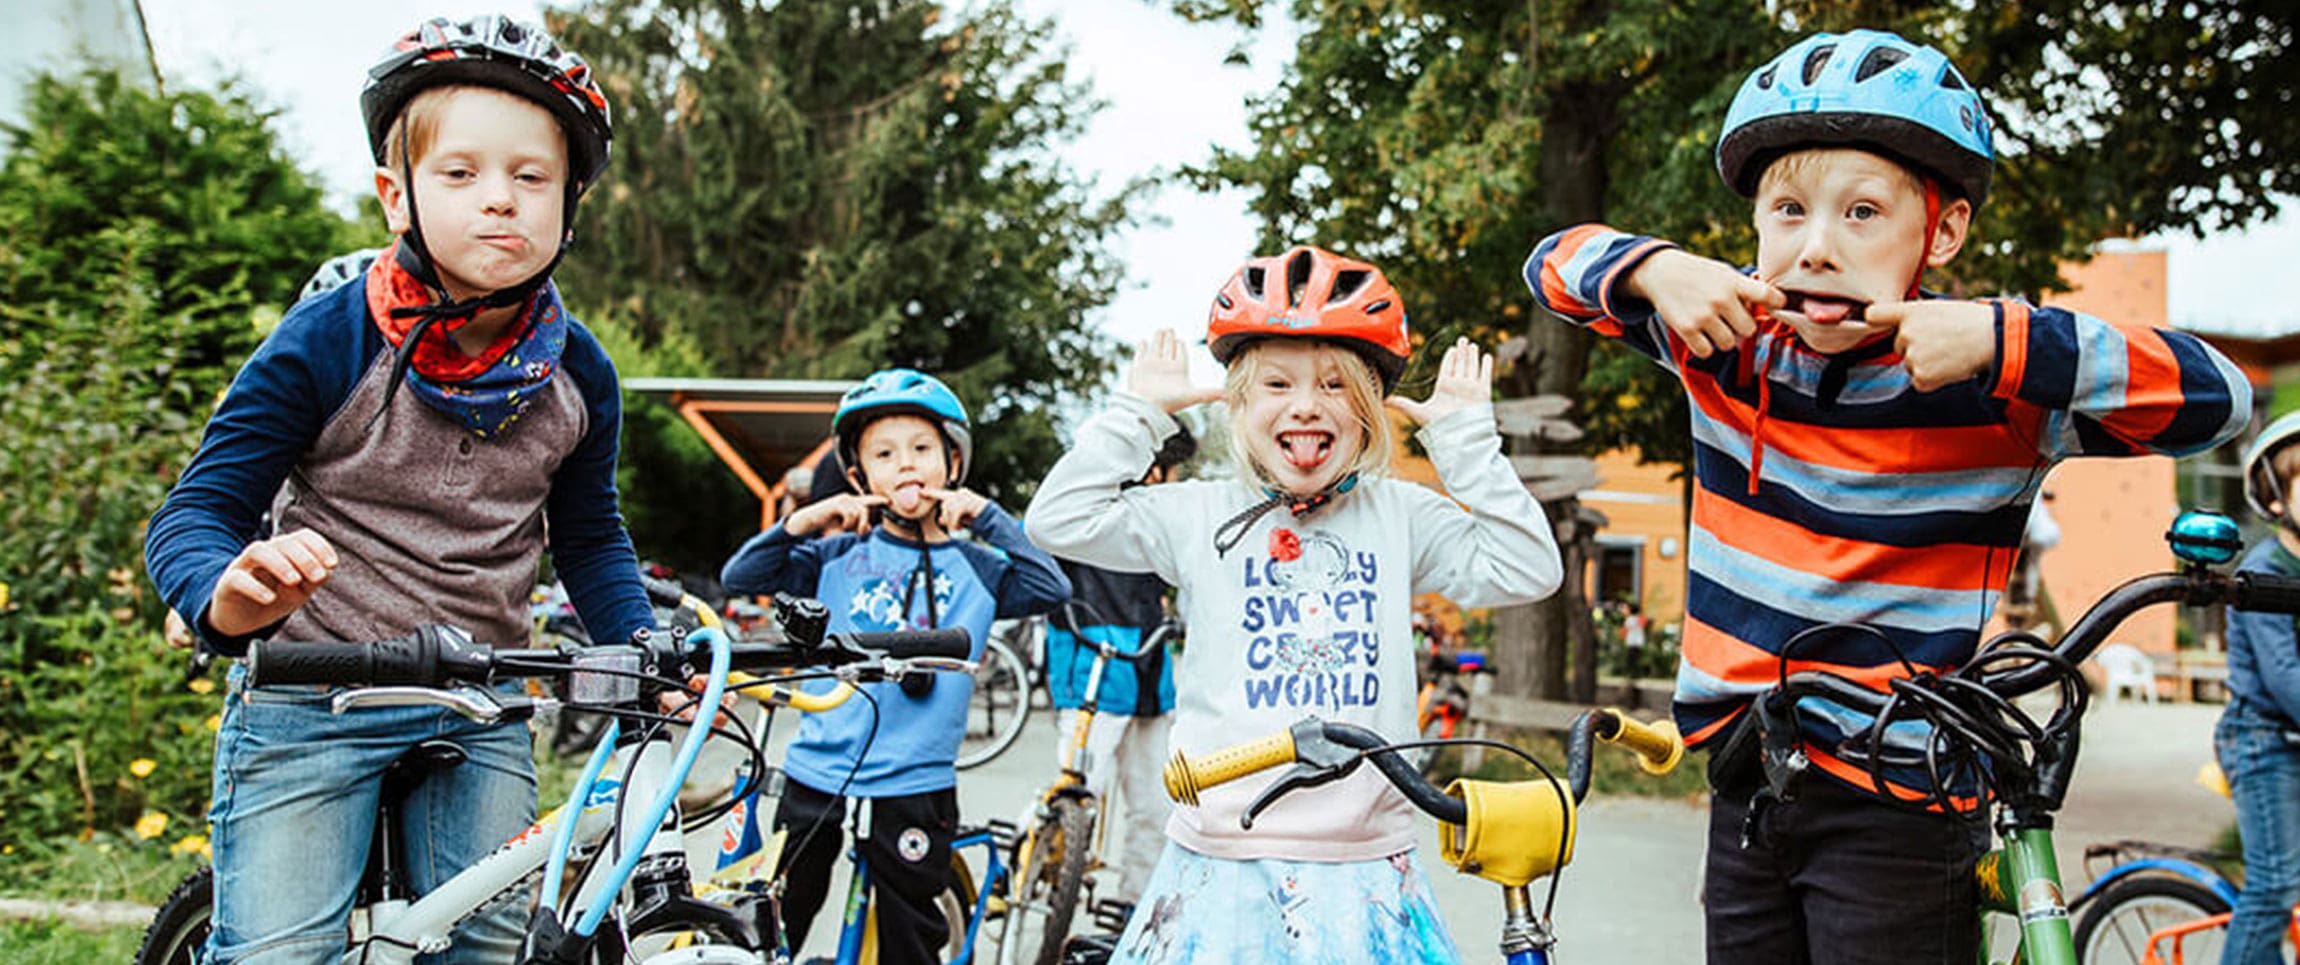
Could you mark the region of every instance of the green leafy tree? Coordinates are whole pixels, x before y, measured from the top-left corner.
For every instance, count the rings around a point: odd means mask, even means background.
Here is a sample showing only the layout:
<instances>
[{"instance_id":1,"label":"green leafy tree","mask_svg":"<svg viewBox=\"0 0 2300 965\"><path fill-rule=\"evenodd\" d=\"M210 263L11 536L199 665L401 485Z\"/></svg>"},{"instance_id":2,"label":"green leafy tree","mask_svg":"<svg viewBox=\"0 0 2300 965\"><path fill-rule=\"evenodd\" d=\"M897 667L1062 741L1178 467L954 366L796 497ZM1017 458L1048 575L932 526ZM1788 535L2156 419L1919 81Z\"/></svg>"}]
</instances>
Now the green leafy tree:
<instances>
[{"instance_id":1,"label":"green leafy tree","mask_svg":"<svg viewBox=\"0 0 2300 965\"><path fill-rule=\"evenodd\" d=\"M166 825L169 839L201 832L212 732L203 723L217 708L211 680L186 681L183 658L160 643L162 608L141 568L145 523L193 451L203 419L238 363L319 259L352 244L346 223L321 207L319 190L280 151L265 112L236 91L153 93L106 73L38 81L0 167L0 385L0 546L0 813L11 842Z\"/></svg>"},{"instance_id":2,"label":"green leafy tree","mask_svg":"<svg viewBox=\"0 0 2300 965\"><path fill-rule=\"evenodd\" d=\"M1537 238L1577 222L1606 221L1675 240L1694 251L1745 264L1755 254L1748 205L1720 184L1711 165L1718 125L1742 76L1807 31L1870 25L1941 46L1983 91L2000 123L1998 180L1966 255L1932 282L1958 292L2048 293L2060 287L2059 266L2107 236L2237 225L2270 212L2300 174L2293 5L2252 0L2160 4L2111 0L1973 0L1962 4L1724 0L1483 0L1294 0L1282 9L1303 31L1282 85L1255 103L1253 147L1219 152L1191 175L1200 186L1248 188L1266 249L1310 239L1379 262L1402 289L1421 333L1439 345L1460 333L1508 346L1503 395L1558 394L1591 401L1576 408L1590 450L1632 446L1647 460L1684 463L1690 451L1682 392L1656 367L1530 309L1519 271ZM1500 684L1506 691L1564 697L1565 638L1572 637L1579 698L1595 689L1587 604L1570 580L1567 593L1501 617ZM1257 26L1277 4L1264 0L1173 0L1179 15ZM1586 533L1571 500L1548 507L1563 537ZM1569 541L1567 573L1580 571Z\"/></svg>"},{"instance_id":3,"label":"green leafy tree","mask_svg":"<svg viewBox=\"0 0 2300 965\"><path fill-rule=\"evenodd\" d=\"M556 35L595 64L619 122L613 169L579 216L580 245L562 279L578 304L611 306L646 344L678 332L694 338L720 376L845 379L899 364L942 376L967 401L979 425L973 484L1014 506L1059 452L1050 412L1058 398L1095 389L1109 370L1112 346L1085 319L1117 292L1124 269L1103 247L1141 187L1127 184L1105 198L1050 153L1050 146L1076 135L1096 104L1082 84L1071 82L1048 25L1025 22L1006 4L970 5L960 13L917 0L835 0L785 4L746 0L595 0L550 15ZM723 506L722 530L739 533L755 525L755 505Z\"/></svg>"}]
</instances>

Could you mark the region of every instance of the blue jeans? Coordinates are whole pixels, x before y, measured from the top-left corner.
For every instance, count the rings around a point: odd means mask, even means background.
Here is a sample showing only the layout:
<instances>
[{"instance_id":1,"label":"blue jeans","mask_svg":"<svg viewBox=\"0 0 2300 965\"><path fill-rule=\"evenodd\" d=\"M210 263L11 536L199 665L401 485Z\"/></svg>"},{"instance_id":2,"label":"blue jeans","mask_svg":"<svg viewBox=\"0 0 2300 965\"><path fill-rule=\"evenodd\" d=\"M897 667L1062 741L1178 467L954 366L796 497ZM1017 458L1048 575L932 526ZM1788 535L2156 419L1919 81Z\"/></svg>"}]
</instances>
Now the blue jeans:
<instances>
[{"instance_id":1,"label":"blue jeans","mask_svg":"<svg viewBox=\"0 0 2300 965\"><path fill-rule=\"evenodd\" d=\"M2290 724L2237 698L2231 702L2215 729L2215 754L2231 786L2237 813L2245 867L2245 884L2234 911L2221 961L2232 965L2281 962L2280 946L2296 900L2300 900L2300 745L2295 745Z\"/></svg>"},{"instance_id":2,"label":"blue jeans","mask_svg":"<svg viewBox=\"0 0 2300 965\"><path fill-rule=\"evenodd\" d=\"M305 687L247 688L244 667L234 667L216 746L210 819L216 884L215 912L207 952L208 963L337 963L346 951L349 915L374 833L383 770L422 739L449 738L465 748L466 762L419 783L402 807L400 832L409 883L418 894L429 891L525 829L534 819L537 790L527 724L479 725L445 709L422 707L368 709L335 716L327 707L331 691ZM458 926L452 951L423 962L505 962L514 959L528 919L527 902L504 901Z\"/></svg>"}]
</instances>

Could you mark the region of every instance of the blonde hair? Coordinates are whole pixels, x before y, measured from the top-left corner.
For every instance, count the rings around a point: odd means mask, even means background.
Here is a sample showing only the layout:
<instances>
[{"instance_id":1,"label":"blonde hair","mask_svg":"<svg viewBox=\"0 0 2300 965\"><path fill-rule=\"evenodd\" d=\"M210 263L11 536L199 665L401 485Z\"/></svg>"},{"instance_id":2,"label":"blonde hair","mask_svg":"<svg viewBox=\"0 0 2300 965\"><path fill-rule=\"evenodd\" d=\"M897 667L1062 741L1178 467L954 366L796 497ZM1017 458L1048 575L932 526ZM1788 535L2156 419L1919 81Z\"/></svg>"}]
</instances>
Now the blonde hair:
<instances>
[{"instance_id":1,"label":"blonde hair","mask_svg":"<svg viewBox=\"0 0 2300 965\"><path fill-rule=\"evenodd\" d=\"M475 93L499 95L528 103L534 103L519 95L485 85L467 84L448 84L422 90L408 101L386 131L383 166L396 173L424 156L437 140L446 108L458 98ZM564 128L554 115L554 130L559 131L563 163L571 163ZM403 132L406 151L412 157L402 157Z\"/></svg>"},{"instance_id":2,"label":"blonde hair","mask_svg":"<svg viewBox=\"0 0 2300 965\"><path fill-rule=\"evenodd\" d=\"M1387 469L1393 444L1393 430L1385 411L1381 381L1369 362L1356 351L1321 341L1315 345L1320 370L1330 359L1342 372L1348 408L1361 433L1362 448L1343 474L1379 475ZM1254 459L1247 444L1246 397L1261 369L1261 351L1269 342L1265 339L1248 345L1230 362L1225 377L1225 400L1230 411L1229 442L1233 458L1261 484L1273 484L1269 474Z\"/></svg>"},{"instance_id":3,"label":"blonde hair","mask_svg":"<svg viewBox=\"0 0 2300 965\"><path fill-rule=\"evenodd\" d=\"M1871 155L1889 163L1899 175L1900 186L1921 198L1924 194L1924 181L1919 172L1894 156L1856 147L1832 147L1803 148L1779 155L1766 165L1760 176L1757 186L1759 193L1781 180L1800 174L1813 167L1833 162L1837 152L1858 151ZM1944 192L1950 187L1943 182ZM1949 195L1944 194L1944 203Z\"/></svg>"}]
</instances>

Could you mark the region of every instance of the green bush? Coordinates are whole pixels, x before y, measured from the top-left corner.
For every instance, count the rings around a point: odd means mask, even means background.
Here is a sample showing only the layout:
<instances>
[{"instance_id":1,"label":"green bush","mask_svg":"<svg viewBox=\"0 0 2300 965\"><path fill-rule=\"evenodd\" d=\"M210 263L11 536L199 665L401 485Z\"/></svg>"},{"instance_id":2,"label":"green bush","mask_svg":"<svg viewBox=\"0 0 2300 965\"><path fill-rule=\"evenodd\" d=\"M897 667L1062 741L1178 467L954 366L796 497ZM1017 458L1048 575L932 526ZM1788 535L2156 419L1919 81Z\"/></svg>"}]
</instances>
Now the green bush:
<instances>
[{"instance_id":1,"label":"green bush","mask_svg":"<svg viewBox=\"0 0 2300 965\"><path fill-rule=\"evenodd\" d=\"M141 565L144 527L196 446L207 412L241 361L317 263L359 242L353 227L320 205L320 191L280 150L265 109L234 90L157 93L100 72L35 82L0 165L0 399L0 698L0 851L20 861L42 839L118 837L159 847L203 834L216 699L212 679L185 680L185 657L160 642L163 614Z\"/></svg>"},{"instance_id":2,"label":"green bush","mask_svg":"<svg viewBox=\"0 0 2300 965\"><path fill-rule=\"evenodd\" d=\"M39 331L39 340L13 336L0 343L0 375L11 387L0 402L0 580L11 587L6 610L0 610L0 829L10 839L132 828L153 813L165 816L168 832L199 833L206 797L210 733L202 722L215 712L215 699L187 689L182 655L166 652L160 633L162 608L144 577L140 559L144 524L194 446L204 403L175 374L174 346L148 337L144 307L130 293L100 315L47 316L34 327L11 310L0 309L10 331Z\"/></svg>"}]
</instances>

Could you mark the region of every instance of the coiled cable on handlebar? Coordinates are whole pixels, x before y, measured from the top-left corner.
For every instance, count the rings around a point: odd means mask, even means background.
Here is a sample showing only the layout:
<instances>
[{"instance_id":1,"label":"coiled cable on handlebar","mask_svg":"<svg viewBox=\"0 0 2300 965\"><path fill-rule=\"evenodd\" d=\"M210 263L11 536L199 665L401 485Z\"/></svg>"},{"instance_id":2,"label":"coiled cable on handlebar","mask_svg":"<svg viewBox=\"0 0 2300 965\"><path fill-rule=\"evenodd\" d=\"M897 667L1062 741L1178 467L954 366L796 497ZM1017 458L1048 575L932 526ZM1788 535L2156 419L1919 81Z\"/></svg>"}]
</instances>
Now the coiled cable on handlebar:
<instances>
[{"instance_id":1,"label":"coiled cable on handlebar","mask_svg":"<svg viewBox=\"0 0 2300 965\"><path fill-rule=\"evenodd\" d=\"M1890 681L1891 694L1857 744L1867 760L1865 769L1880 798L1910 809L1947 811L1972 820L1986 816L1988 796L1959 799L1957 787L1984 787L1997 798L2025 802L2042 800L2057 808L2066 775L2050 774L2041 782L2038 774L2063 763L2063 746L2076 727L2088 701L2088 689L2076 664L2053 651L2019 642L1997 645L1949 674L1922 673ZM1990 668L2009 663L2034 664L2059 690L2059 702L2047 721L2041 723L2003 694L1986 685ZM1928 785L1912 797L1886 780L1884 769L1893 762L1886 740L1889 728L1904 721L1921 721L1928 729L1922 760Z\"/></svg>"}]
</instances>

